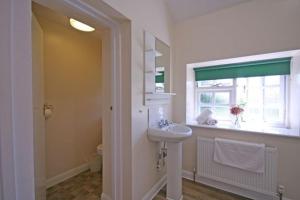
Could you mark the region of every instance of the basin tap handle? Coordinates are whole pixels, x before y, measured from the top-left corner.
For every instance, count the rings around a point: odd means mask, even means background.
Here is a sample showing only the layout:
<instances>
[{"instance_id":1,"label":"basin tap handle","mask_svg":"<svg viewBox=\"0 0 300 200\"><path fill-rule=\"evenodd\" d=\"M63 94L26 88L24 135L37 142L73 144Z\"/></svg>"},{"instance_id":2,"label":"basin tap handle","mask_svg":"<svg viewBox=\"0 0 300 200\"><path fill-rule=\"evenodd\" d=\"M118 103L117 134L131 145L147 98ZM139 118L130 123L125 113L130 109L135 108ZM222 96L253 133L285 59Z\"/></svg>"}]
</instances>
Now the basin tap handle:
<instances>
[{"instance_id":1,"label":"basin tap handle","mask_svg":"<svg viewBox=\"0 0 300 200\"><path fill-rule=\"evenodd\" d=\"M164 120L162 119L158 122L158 126L161 128L165 125L164 122Z\"/></svg>"},{"instance_id":2,"label":"basin tap handle","mask_svg":"<svg viewBox=\"0 0 300 200\"><path fill-rule=\"evenodd\" d=\"M167 121L165 118L164 123L164 125L167 126L169 125L168 119Z\"/></svg>"}]
</instances>

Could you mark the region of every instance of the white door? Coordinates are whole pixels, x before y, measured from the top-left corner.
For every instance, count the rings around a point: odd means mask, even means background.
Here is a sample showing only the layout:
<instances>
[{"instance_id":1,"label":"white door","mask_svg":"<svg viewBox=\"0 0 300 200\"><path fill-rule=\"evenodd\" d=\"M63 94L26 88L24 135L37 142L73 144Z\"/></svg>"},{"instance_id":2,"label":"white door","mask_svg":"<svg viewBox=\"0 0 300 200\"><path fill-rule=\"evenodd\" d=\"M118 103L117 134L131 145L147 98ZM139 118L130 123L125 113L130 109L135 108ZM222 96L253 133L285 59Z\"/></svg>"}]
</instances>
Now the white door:
<instances>
[{"instance_id":1,"label":"white door","mask_svg":"<svg viewBox=\"0 0 300 200\"><path fill-rule=\"evenodd\" d=\"M45 129L44 106L44 82L43 59L43 33L42 29L37 20L35 16L32 13L32 52L33 92L33 106L34 128L34 146L35 168L35 184L36 200L46 200L46 182L45 159L45 149L46 151L45 142Z\"/></svg>"}]
</instances>

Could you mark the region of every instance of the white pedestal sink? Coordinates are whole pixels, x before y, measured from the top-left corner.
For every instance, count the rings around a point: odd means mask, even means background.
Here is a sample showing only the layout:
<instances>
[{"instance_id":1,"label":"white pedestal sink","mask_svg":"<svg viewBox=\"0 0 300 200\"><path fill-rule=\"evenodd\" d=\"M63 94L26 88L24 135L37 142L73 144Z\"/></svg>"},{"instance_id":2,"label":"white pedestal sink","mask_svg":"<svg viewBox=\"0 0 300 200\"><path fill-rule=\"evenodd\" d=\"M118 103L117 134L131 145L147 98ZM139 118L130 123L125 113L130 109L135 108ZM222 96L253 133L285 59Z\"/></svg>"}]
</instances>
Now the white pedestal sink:
<instances>
[{"instance_id":1,"label":"white pedestal sink","mask_svg":"<svg viewBox=\"0 0 300 200\"><path fill-rule=\"evenodd\" d=\"M164 141L167 142L167 200L182 200L182 141L186 139L192 135L192 130L188 127L183 125L175 124L171 124L171 125L161 128L156 127L152 127L148 128L148 136L150 140L160 142Z\"/></svg>"}]
</instances>

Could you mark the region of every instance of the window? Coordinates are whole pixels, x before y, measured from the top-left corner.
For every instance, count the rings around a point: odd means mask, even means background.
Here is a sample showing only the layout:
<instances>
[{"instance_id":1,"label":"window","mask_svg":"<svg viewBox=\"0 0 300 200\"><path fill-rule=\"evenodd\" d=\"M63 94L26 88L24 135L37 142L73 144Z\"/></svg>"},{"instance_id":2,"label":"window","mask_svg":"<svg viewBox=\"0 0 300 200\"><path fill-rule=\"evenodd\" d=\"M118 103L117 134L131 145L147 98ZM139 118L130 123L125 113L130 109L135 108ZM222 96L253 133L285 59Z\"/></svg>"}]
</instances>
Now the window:
<instances>
[{"instance_id":1,"label":"window","mask_svg":"<svg viewBox=\"0 0 300 200\"><path fill-rule=\"evenodd\" d=\"M254 77L242 78L226 79L203 81L197 81L195 93L196 101L195 103L196 107L196 115L200 114L203 110L208 108L212 110L216 119L220 121L231 121L232 119L229 110L232 105L239 105L243 107L245 111L242 116L242 122L249 123L262 123L269 126L286 127L286 103L287 93L286 89L287 81L288 80L286 75L278 75L276 76L270 76Z\"/></svg>"},{"instance_id":2,"label":"window","mask_svg":"<svg viewBox=\"0 0 300 200\"><path fill-rule=\"evenodd\" d=\"M234 104L233 93L234 93L233 84L234 80L232 79L224 79L224 80L202 81L198 81L197 84L196 95L195 95L197 99L196 102L197 114L199 114L205 109L211 109L215 114L215 118L219 120L230 120L229 110L230 106Z\"/></svg>"},{"instance_id":3,"label":"window","mask_svg":"<svg viewBox=\"0 0 300 200\"><path fill-rule=\"evenodd\" d=\"M287 88L288 84L288 79L290 72L290 62L291 58L277 58L279 59L264 60L240 63L228 64L215 66L194 68L196 84L195 91L195 114L198 115L206 108L213 110L213 117L220 121L232 121L233 117L230 113L230 107L236 105L243 107L244 111L241 116L243 122L250 124L260 124L265 126L278 127L288 127L288 121L287 104L288 92Z\"/></svg>"},{"instance_id":4,"label":"window","mask_svg":"<svg viewBox=\"0 0 300 200\"><path fill-rule=\"evenodd\" d=\"M236 104L240 105L244 105L245 111L243 117L246 122L262 122L270 126L275 126L284 127L287 125L286 116L286 105L287 93L286 89L287 81L287 76L276 76L257 77L245 78L237 78L237 100Z\"/></svg>"}]
</instances>

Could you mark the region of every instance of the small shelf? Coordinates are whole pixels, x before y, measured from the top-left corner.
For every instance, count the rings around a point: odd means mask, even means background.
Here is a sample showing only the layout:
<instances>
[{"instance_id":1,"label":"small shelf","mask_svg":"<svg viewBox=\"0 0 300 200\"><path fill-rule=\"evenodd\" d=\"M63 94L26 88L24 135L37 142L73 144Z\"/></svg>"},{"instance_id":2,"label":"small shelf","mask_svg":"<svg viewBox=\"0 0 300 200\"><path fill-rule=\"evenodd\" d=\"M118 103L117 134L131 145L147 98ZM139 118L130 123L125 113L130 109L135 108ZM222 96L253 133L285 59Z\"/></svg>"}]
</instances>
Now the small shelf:
<instances>
[{"instance_id":1,"label":"small shelf","mask_svg":"<svg viewBox=\"0 0 300 200\"><path fill-rule=\"evenodd\" d=\"M147 51L146 49L146 53L155 53L155 57L159 57L163 55L162 53L156 50L152 49L148 49Z\"/></svg>"},{"instance_id":2,"label":"small shelf","mask_svg":"<svg viewBox=\"0 0 300 200\"><path fill-rule=\"evenodd\" d=\"M159 93L149 92L145 92L145 105L150 105L165 104L169 104L172 96L177 95L174 93Z\"/></svg>"},{"instance_id":3,"label":"small shelf","mask_svg":"<svg viewBox=\"0 0 300 200\"><path fill-rule=\"evenodd\" d=\"M153 93L155 94L164 95L175 96L177 94L175 93Z\"/></svg>"},{"instance_id":4,"label":"small shelf","mask_svg":"<svg viewBox=\"0 0 300 200\"><path fill-rule=\"evenodd\" d=\"M149 92L144 93L146 94L159 95L167 95L174 96L177 94L175 93L161 93Z\"/></svg>"}]
</instances>

